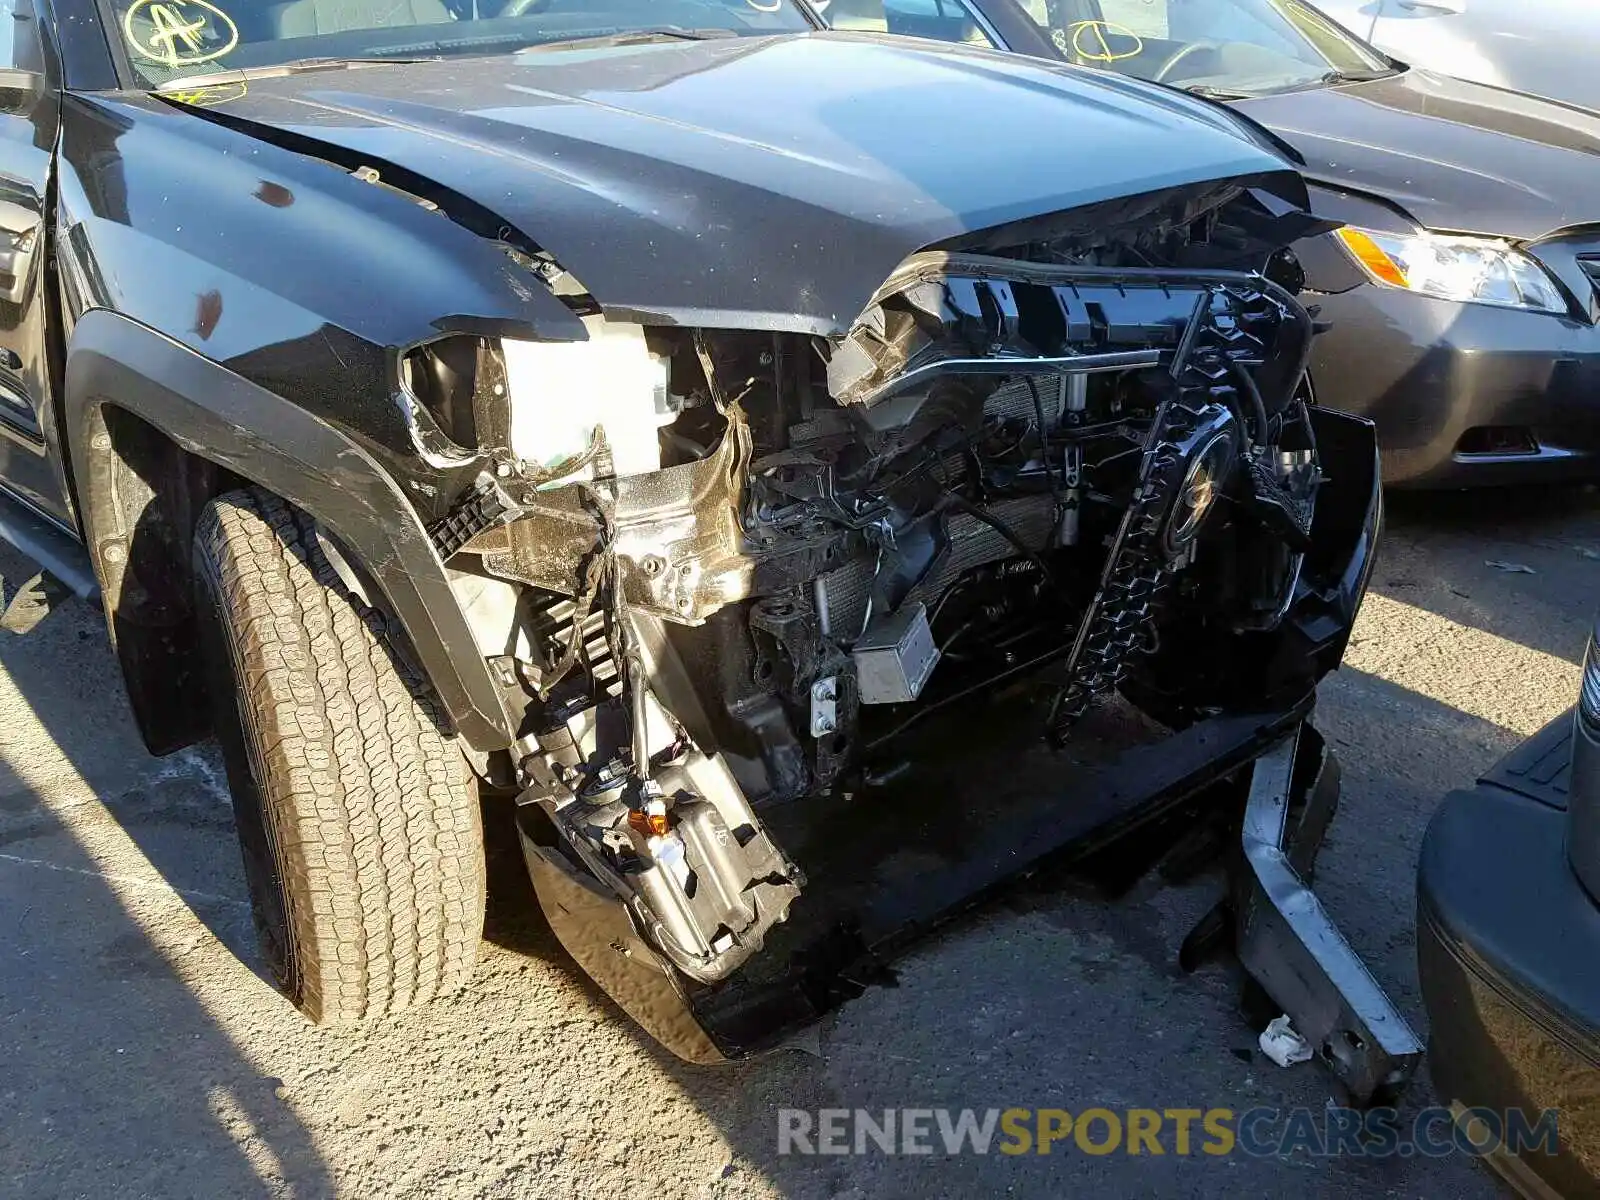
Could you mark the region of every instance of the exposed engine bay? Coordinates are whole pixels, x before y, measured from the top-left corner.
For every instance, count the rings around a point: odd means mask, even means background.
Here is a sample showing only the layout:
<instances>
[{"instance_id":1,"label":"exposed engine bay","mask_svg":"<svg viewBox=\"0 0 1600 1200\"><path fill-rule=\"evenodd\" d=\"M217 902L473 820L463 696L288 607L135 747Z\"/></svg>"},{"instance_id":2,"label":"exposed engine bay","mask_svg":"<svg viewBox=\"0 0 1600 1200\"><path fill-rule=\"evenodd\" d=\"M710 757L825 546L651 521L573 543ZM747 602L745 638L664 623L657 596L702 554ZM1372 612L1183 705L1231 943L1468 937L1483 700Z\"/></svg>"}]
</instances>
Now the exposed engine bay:
<instances>
[{"instance_id":1,"label":"exposed engine bay","mask_svg":"<svg viewBox=\"0 0 1600 1200\"><path fill-rule=\"evenodd\" d=\"M559 345L472 340L412 357L409 391L455 443L484 448L474 489L431 533L522 724L513 767L522 800L546 813L567 859L625 903L646 943L698 985L726 980L753 956L807 888L806 868L768 831L772 815L832 811L905 769L929 738L954 736L992 696L1020 686L1047 695L1034 735L1069 748L1084 717L1118 693L1168 729L1232 708L1241 692L1257 704L1305 693L1327 663L1239 662L1238 647L1272 635L1300 593L1324 474L1304 375L1314 323L1294 297L1296 266L1279 248L1317 224L1271 195L1234 182L1115 202L915 255L885 282L844 337L649 327L584 311L590 341Z\"/></svg>"}]
</instances>

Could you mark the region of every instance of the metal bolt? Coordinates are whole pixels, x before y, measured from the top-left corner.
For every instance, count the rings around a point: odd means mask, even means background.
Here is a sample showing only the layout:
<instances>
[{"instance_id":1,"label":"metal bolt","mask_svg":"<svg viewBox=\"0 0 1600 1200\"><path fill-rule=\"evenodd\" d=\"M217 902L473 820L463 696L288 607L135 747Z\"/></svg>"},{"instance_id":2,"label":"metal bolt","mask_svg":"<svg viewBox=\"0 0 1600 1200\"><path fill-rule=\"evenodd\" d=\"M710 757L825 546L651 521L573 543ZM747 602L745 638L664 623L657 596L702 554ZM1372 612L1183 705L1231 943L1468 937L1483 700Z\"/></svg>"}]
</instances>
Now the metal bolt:
<instances>
[{"instance_id":1,"label":"metal bolt","mask_svg":"<svg viewBox=\"0 0 1600 1200\"><path fill-rule=\"evenodd\" d=\"M651 554L644 556L640 563L640 568L646 576L653 578L660 575L665 569L667 565L664 559L659 556Z\"/></svg>"},{"instance_id":2,"label":"metal bolt","mask_svg":"<svg viewBox=\"0 0 1600 1200\"><path fill-rule=\"evenodd\" d=\"M677 602L677 607L679 611L687 613L693 608L693 602L690 596L684 595L679 598Z\"/></svg>"},{"instance_id":3,"label":"metal bolt","mask_svg":"<svg viewBox=\"0 0 1600 1200\"><path fill-rule=\"evenodd\" d=\"M503 462L496 465L495 472L497 476L502 478L509 477L512 472L512 467L508 464Z\"/></svg>"},{"instance_id":4,"label":"metal bolt","mask_svg":"<svg viewBox=\"0 0 1600 1200\"><path fill-rule=\"evenodd\" d=\"M819 734L828 734L834 732L835 728L835 724L833 720L826 717L819 717L815 720L815 726Z\"/></svg>"},{"instance_id":5,"label":"metal bolt","mask_svg":"<svg viewBox=\"0 0 1600 1200\"><path fill-rule=\"evenodd\" d=\"M822 701L828 701L836 699L835 684L832 678L818 681L812 687L812 695L815 700Z\"/></svg>"},{"instance_id":6,"label":"metal bolt","mask_svg":"<svg viewBox=\"0 0 1600 1200\"><path fill-rule=\"evenodd\" d=\"M504 394L505 388L503 384L497 383L493 385L492 391L494 395L499 396Z\"/></svg>"},{"instance_id":7,"label":"metal bolt","mask_svg":"<svg viewBox=\"0 0 1600 1200\"><path fill-rule=\"evenodd\" d=\"M762 366L770 366L773 362L773 354L769 351L762 351L759 355L759 361Z\"/></svg>"},{"instance_id":8,"label":"metal bolt","mask_svg":"<svg viewBox=\"0 0 1600 1200\"><path fill-rule=\"evenodd\" d=\"M102 433L98 433L93 436L91 440L91 445L93 449L102 451L111 449L111 441L108 434Z\"/></svg>"},{"instance_id":9,"label":"metal bolt","mask_svg":"<svg viewBox=\"0 0 1600 1200\"><path fill-rule=\"evenodd\" d=\"M122 563L126 557L126 550L118 543L109 543L102 549L102 556L107 563Z\"/></svg>"}]
</instances>

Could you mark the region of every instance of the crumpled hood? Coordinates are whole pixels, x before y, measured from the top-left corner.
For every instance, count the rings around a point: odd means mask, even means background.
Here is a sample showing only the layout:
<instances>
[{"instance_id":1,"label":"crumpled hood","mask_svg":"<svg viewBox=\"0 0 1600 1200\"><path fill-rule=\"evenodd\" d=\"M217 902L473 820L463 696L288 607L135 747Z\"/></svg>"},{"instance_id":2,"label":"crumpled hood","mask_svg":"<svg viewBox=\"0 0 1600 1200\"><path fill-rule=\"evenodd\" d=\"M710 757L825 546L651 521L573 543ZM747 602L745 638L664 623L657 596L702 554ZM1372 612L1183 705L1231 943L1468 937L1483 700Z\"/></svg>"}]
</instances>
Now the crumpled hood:
<instances>
[{"instance_id":1,"label":"crumpled hood","mask_svg":"<svg viewBox=\"0 0 1600 1200\"><path fill-rule=\"evenodd\" d=\"M835 333L847 326L894 267L918 248L967 232L1111 198L1213 179L1286 170L1286 164L1213 105L1116 77L986 52L859 35L817 34L526 51L516 55L308 73L250 81L245 93L204 110L245 129L265 125L331 145L379 165L389 163L437 182L494 213L556 257L605 308L672 323Z\"/></svg>"},{"instance_id":2,"label":"crumpled hood","mask_svg":"<svg viewBox=\"0 0 1600 1200\"><path fill-rule=\"evenodd\" d=\"M1293 145L1306 158L1305 176L1340 188L1377 195L1399 204L1427 228L1532 240L1567 226L1600 222L1600 114L1423 71L1411 70L1386 79L1241 101L1236 106Z\"/></svg>"}]
</instances>

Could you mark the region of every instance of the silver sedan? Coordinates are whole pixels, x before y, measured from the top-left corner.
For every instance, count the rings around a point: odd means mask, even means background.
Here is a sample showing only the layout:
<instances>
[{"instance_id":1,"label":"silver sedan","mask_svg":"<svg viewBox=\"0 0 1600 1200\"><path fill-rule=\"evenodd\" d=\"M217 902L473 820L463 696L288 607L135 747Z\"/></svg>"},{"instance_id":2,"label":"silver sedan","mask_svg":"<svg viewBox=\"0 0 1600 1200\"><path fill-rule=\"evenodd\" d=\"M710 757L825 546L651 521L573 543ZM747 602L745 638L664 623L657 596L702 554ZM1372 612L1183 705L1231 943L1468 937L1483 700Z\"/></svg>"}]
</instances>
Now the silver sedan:
<instances>
[{"instance_id":1,"label":"silver sedan","mask_svg":"<svg viewBox=\"0 0 1600 1200\"><path fill-rule=\"evenodd\" d=\"M1359 36L1401 60L1437 72L1600 110L1600 74L1594 70L1593 48L1600 35L1600 5L1591 0L1371 0L1314 0L1315 4Z\"/></svg>"}]
</instances>

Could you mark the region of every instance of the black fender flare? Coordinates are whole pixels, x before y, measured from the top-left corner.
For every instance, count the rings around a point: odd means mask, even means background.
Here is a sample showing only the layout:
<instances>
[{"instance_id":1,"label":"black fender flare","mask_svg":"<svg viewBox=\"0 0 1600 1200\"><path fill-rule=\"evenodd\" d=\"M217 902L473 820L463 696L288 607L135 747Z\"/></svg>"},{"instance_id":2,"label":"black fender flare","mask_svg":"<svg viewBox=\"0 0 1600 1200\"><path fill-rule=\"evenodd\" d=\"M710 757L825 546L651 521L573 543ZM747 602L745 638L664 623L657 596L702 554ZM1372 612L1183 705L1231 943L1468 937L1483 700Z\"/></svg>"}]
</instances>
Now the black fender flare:
<instances>
[{"instance_id":1,"label":"black fender flare","mask_svg":"<svg viewBox=\"0 0 1600 1200\"><path fill-rule=\"evenodd\" d=\"M91 310L77 320L68 347L62 412L85 541L102 588L113 644L119 642L116 615L123 596L131 536L113 490L119 461L105 420L108 406L138 417L188 454L277 494L314 518L358 563L382 594L380 602L403 629L415 658L436 691L456 731L476 750L490 751L510 746L515 736L499 692L427 533L400 487L356 441L327 422L160 333L109 310ZM130 670L129 656L119 644L125 675Z\"/></svg>"}]
</instances>

